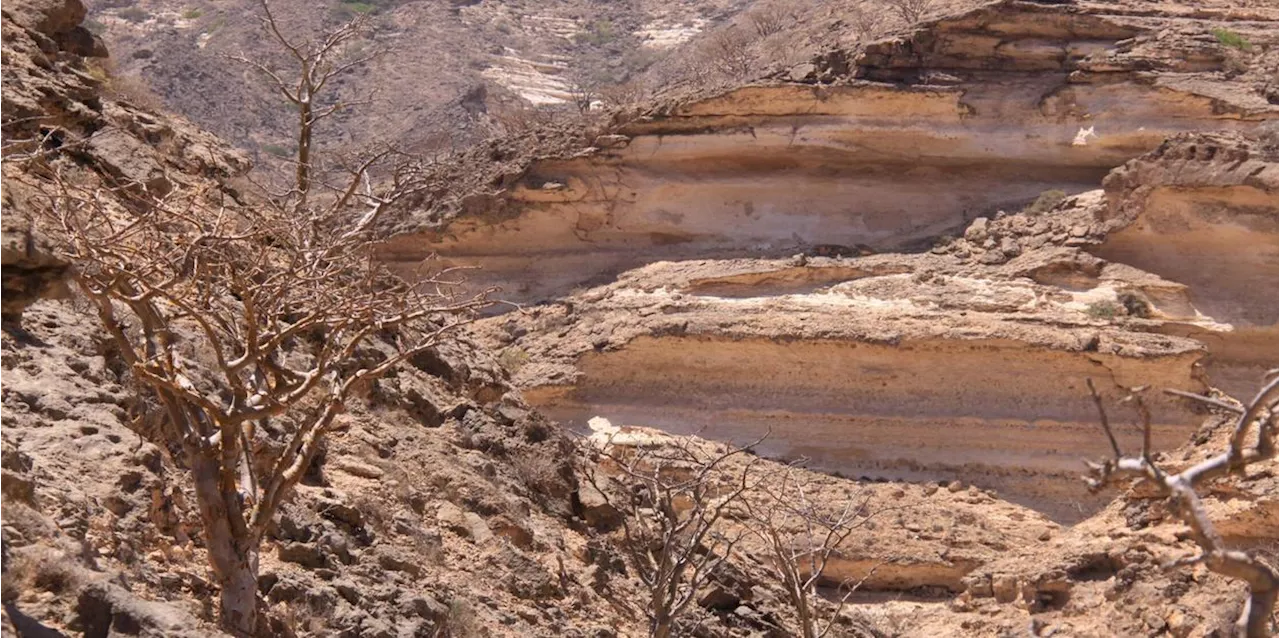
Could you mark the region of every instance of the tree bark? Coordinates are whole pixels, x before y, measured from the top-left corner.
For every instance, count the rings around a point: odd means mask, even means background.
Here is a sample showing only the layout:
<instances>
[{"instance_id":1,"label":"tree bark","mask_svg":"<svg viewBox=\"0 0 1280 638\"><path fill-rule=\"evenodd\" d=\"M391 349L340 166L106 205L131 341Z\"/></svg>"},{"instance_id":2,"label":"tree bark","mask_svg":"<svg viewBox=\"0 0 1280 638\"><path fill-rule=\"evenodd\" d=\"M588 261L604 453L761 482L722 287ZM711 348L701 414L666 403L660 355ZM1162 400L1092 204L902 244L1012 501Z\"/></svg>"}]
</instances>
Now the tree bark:
<instances>
[{"instance_id":1,"label":"tree bark","mask_svg":"<svg viewBox=\"0 0 1280 638\"><path fill-rule=\"evenodd\" d=\"M235 494L228 495L221 489L220 468L217 458L202 454L195 454L191 461L191 465L209 559L220 586L219 617L224 629L236 636L254 636L256 628L258 557L258 539L236 534L229 518L233 514L226 505L224 498L237 498Z\"/></svg>"}]
</instances>

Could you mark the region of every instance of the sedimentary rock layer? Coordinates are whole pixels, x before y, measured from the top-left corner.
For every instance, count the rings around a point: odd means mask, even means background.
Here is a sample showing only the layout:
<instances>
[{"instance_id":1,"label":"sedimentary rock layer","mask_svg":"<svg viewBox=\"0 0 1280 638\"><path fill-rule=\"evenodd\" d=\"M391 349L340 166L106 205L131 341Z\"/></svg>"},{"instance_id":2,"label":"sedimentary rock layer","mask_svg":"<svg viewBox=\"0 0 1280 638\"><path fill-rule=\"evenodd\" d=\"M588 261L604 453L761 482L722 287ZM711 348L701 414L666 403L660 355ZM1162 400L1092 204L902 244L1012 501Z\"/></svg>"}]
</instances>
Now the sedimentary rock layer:
<instances>
[{"instance_id":1,"label":"sedimentary rock layer","mask_svg":"<svg viewBox=\"0 0 1280 638\"><path fill-rule=\"evenodd\" d=\"M1167 23L1076 4L1052 7L1010 0L936 22L909 38L871 45L847 68L848 83L822 86L800 83L749 86L630 122L588 157L536 162L504 196L517 205L497 220L482 214L461 216L439 232L403 236L387 248L390 258L412 259L434 250L457 263L481 267L473 278L477 285L502 284L508 299L530 301L558 296L576 285L599 283L625 269L661 259L784 255L818 245L860 246L879 251L917 248L981 215L1022 206L1047 190L1078 192L1094 188L1109 169L1156 147L1171 134L1205 128L1251 130L1274 118L1275 108L1245 84L1234 88L1215 73L1226 55L1207 33L1207 23L1187 22L1205 31L1209 41L1188 47L1183 39L1171 44L1154 28Z\"/></svg>"},{"instance_id":2,"label":"sedimentary rock layer","mask_svg":"<svg viewBox=\"0 0 1280 638\"><path fill-rule=\"evenodd\" d=\"M1263 371L1275 366L1277 347L1277 288L1280 236L1277 211L1278 179L1274 133L1262 140L1219 134L1181 135L1114 171L1104 182L1108 201L1106 213L1109 223L1121 227L1091 252L1106 259L1131 265L1187 285L1188 316L1210 316L1220 327L1214 330L1187 329L1181 332L1208 343L1212 356L1205 362L1220 386L1241 395L1251 391Z\"/></svg>"},{"instance_id":3,"label":"sedimentary rock layer","mask_svg":"<svg viewBox=\"0 0 1280 638\"><path fill-rule=\"evenodd\" d=\"M1051 247L1028 253L1003 265L970 265L953 255L906 255L766 261L702 261L657 264L624 274L619 281L522 314L488 320L481 328L513 365L529 400L563 421L581 426L597 415L621 425L638 425L743 442L770 431L764 452L784 458L808 457L817 468L860 476L922 480L963 479L1063 520L1075 520L1102 503L1084 494L1078 485L1079 459L1107 451L1085 381L1091 379L1109 403L1120 400L1128 387L1143 385L1199 391L1205 388L1196 369L1204 348L1195 340L1153 333L1163 321L1129 314L1120 298L1156 289L1167 293L1160 303L1178 308L1177 286L1133 269L1100 268L1091 278L1078 271L1076 290L1034 282L1027 273L1097 268L1086 254ZM1156 444L1164 450L1183 442L1199 420L1197 406L1155 394L1148 399L1154 418ZM1134 444L1134 429L1124 429L1125 444Z\"/></svg>"},{"instance_id":4,"label":"sedimentary rock layer","mask_svg":"<svg viewBox=\"0 0 1280 638\"><path fill-rule=\"evenodd\" d=\"M1275 357L1276 193L1274 150L1258 139L1275 128L1276 108L1256 86L1229 69L1236 54L1210 33L1220 25L1269 43L1275 16L1265 11L1142 9L1103 4L1006 0L933 22L910 35L869 45L856 56L834 53L790 73L790 82L755 85L656 111L602 140L595 154L535 163L507 193L503 213L461 216L436 233L402 237L388 248L392 258L436 250L452 263L477 266L475 285L501 285L510 301L560 301L484 327L513 363L529 362L515 374L535 402L571 423L602 415L620 423L739 439L772 430L773 454L812 457L819 468L871 476L937 480L960 477L1068 521L1095 508L1076 482L1079 458L1107 451L1084 380L1092 379L1113 403L1131 386L1246 391ZM1156 443L1166 449L1183 441L1200 418L1186 401L1153 395Z\"/></svg>"},{"instance_id":5,"label":"sedimentary rock layer","mask_svg":"<svg viewBox=\"0 0 1280 638\"><path fill-rule=\"evenodd\" d=\"M1066 519L1082 514L1070 500L1084 500L1075 481L1080 458L1103 455L1107 450L1084 379L1092 379L1100 387L1141 382L1184 389L1197 388L1190 374L1195 355L1137 359L1026 348L1023 344L998 340L906 342L894 345L666 337L637 339L620 351L587 355L580 361L581 379L571 391L531 391L529 397L566 421L579 424L598 414L620 424L638 424L718 439L745 441L770 432L762 451L787 458L809 457L815 467L847 474L922 480L962 478L1000 491L1003 497ZM1182 405L1163 401L1155 406L1154 441L1163 450L1184 442L1197 417Z\"/></svg>"}]
</instances>

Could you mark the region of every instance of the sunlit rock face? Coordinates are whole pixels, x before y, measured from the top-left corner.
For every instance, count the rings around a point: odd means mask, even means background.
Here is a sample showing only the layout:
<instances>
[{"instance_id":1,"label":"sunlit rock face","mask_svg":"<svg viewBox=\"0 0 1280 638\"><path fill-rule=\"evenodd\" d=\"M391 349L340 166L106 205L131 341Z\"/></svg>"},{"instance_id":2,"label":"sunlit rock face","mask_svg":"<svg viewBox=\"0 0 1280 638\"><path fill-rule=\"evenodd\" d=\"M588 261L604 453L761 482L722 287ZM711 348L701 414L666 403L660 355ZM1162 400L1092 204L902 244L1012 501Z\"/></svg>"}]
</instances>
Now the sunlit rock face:
<instances>
[{"instance_id":1,"label":"sunlit rock face","mask_svg":"<svg viewBox=\"0 0 1280 638\"><path fill-rule=\"evenodd\" d=\"M433 250L460 263L481 266L476 284L503 284L510 300L533 301L555 297L577 285L600 283L624 269L657 260L699 257L777 256L815 245L861 246L878 251L919 249L938 235L961 228L971 219L1021 207L1046 191L1079 192L1094 188L1109 170L1156 147L1173 133L1206 129L1254 130L1274 119L1275 108L1248 87L1233 87L1216 73L1224 61L1220 46L1165 42L1151 18L1110 14L1083 6L1053 7L1006 1L934 23L911 38L874 44L846 66L847 83L834 85L792 84L744 87L713 98L678 106L623 127L623 137L585 158L537 162L506 196L518 206L497 220L483 214L463 216L438 233L406 236L390 245L390 256L411 259Z\"/></svg>"},{"instance_id":2,"label":"sunlit rock face","mask_svg":"<svg viewBox=\"0 0 1280 638\"><path fill-rule=\"evenodd\" d=\"M1200 392L1213 385L1242 395L1276 359L1276 107L1251 85L1222 72L1229 53L1200 22L1218 15L1130 14L1112 5L1009 1L933 22L909 37L871 44L856 56L835 53L815 61L813 77L839 77L836 83L759 84L667 108L628 124L589 154L534 163L504 195L504 207L481 207L430 233L402 236L388 246L388 257L409 260L435 250L449 263L474 267L471 286L500 286L507 301L545 304L490 320L477 331L521 366L514 373L530 400L564 421L584 427L591 418L741 441L771 432L763 451L857 477L968 481L1063 521L1079 520L1102 503L1079 488L1079 458L1107 453L1087 381L1113 405L1135 385ZM1202 417L1202 407L1155 391L1149 396L1155 445L1166 450L1184 441ZM1205 31L1202 37L1171 37L1172 23ZM1237 25L1275 20L1236 12ZM1135 428L1124 428L1125 445L1136 445Z\"/></svg>"}]
</instances>

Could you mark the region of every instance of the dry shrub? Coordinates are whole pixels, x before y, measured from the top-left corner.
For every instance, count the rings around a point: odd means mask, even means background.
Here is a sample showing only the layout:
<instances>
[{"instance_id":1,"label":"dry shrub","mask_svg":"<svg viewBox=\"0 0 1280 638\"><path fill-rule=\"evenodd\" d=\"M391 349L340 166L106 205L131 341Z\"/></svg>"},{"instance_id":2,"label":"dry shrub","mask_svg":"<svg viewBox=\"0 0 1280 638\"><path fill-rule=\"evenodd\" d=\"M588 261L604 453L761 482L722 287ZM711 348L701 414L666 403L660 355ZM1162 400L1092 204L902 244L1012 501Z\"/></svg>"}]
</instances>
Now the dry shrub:
<instances>
[{"instance_id":1,"label":"dry shrub","mask_svg":"<svg viewBox=\"0 0 1280 638\"><path fill-rule=\"evenodd\" d=\"M442 638L478 638L489 635L477 618L472 606L465 600L455 598L450 601L446 620L439 634Z\"/></svg>"},{"instance_id":2,"label":"dry shrub","mask_svg":"<svg viewBox=\"0 0 1280 638\"><path fill-rule=\"evenodd\" d=\"M562 491L562 480L557 471L557 465L529 451L523 451L512 456L511 461L511 467L522 484L529 489L532 494L539 496L558 493Z\"/></svg>"},{"instance_id":3,"label":"dry shrub","mask_svg":"<svg viewBox=\"0 0 1280 638\"><path fill-rule=\"evenodd\" d=\"M1273 122L1266 125L1258 135L1262 143L1262 156L1268 160L1275 161L1280 160L1280 123Z\"/></svg>"},{"instance_id":4,"label":"dry shrub","mask_svg":"<svg viewBox=\"0 0 1280 638\"><path fill-rule=\"evenodd\" d=\"M79 585L80 577L75 567L64 552L46 545L36 545L15 550L6 568L3 580L4 596L6 600L20 592L33 590L47 592L57 595L65 594L74 590Z\"/></svg>"},{"instance_id":5,"label":"dry shrub","mask_svg":"<svg viewBox=\"0 0 1280 638\"><path fill-rule=\"evenodd\" d=\"M846 20L853 28L859 39L865 39L878 35L884 25L884 13L863 5L852 8L848 11Z\"/></svg>"},{"instance_id":6,"label":"dry shrub","mask_svg":"<svg viewBox=\"0 0 1280 638\"><path fill-rule=\"evenodd\" d=\"M1067 193L1058 189L1050 189L1042 192L1033 203L1026 207L1023 212L1030 214L1042 214L1052 209L1067 198Z\"/></svg>"},{"instance_id":7,"label":"dry shrub","mask_svg":"<svg viewBox=\"0 0 1280 638\"><path fill-rule=\"evenodd\" d=\"M710 68L723 75L733 79L745 79L749 76L754 65L754 57L751 50L754 39L752 35L742 28L732 26L714 33L707 39L699 49Z\"/></svg>"},{"instance_id":8,"label":"dry shrub","mask_svg":"<svg viewBox=\"0 0 1280 638\"><path fill-rule=\"evenodd\" d=\"M933 8L934 0L889 0L889 5L894 12L908 25L913 25L923 19L929 12Z\"/></svg>"},{"instance_id":9,"label":"dry shrub","mask_svg":"<svg viewBox=\"0 0 1280 638\"><path fill-rule=\"evenodd\" d=\"M515 105L493 110L493 116L501 130L508 135L516 135L548 128L557 122L557 113L551 110L524 105Z\"/></svg>"},{"instance_id":10,"label":"dry shrub","mask_svg":"<svg viewBox=\"0 0 1280 638\"><path fill-rule=\"evenodd\" d=\"M127 103L144 110L164 110L163 100L139 77L120 74L111 58L89 60L87 64L90 75L102 83L102 94L113 101Z\"/></svg>"},{"instance_id":11,"label":"dry shrub","mask_svg":"<svg viewBox=\"0 0 1280 638\"><path fill-rule=\"evenodd\" d=\"M746 13L745 17L748 24L760 37L765 37L781 31L797 19L799 8L797 3L791 0L769 0L758 4Z\"/></svg>"},{"instance_id":12,"label":"dry shrub","mask_svg":"<svg viewBox=\"0 0 1280 638\"><path fill-rule=\"evenodd\" d=\"M599 91L600 98L609 109L622 109L635 106L643 102L647 92L645 88L640 82L633 80L628 82L601 87Z\"/></svg>"}]
</instances>

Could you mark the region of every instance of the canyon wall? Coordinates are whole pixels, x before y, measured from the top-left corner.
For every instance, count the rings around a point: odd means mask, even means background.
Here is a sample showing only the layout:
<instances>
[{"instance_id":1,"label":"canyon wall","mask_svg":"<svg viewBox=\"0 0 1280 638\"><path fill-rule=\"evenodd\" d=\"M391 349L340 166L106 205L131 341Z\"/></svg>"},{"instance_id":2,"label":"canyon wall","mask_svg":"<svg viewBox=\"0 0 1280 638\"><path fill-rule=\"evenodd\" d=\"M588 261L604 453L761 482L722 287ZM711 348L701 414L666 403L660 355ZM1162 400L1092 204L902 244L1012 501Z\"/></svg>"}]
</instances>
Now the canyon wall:
<instances>
[{"instance_id":1,"label":"canyon wall","mask_svg":"<svg viewBox=\"0 0 1280 638\"><path fill-rule=\"evenodd\" d=\"M1104 182L1109 204L1105 214L1120 229L1091 251L1105 259L1128 264L1187 285L1191 312L1213 318L1222 328L1209 330L1169 326L1169 332L1191 335L1209 345L1211 354L1205 362L1218 385L1238 395L1249 393L1263 371L1275 366L1277 347L1277 272L1279 239L1277 219L1278 176L1274 133L1266 143L1250 143L1235 136L1216 134L1180 135L1112 173Z\"/></svg>"},{"instance_id":2,"label":"canyon wall","mask_svg":"<svg viewBox=\"0 0 1280 638\"><path fill-rule=\"evenodd\" d=\"M673 106L625 125L585 158L536 162L505 195L519 213L498 220L484 215L462 217L438 232L405 236L388 246L390 258L417 259L428 247L459 263L482 266L475 283L504 285L507 298L519 301L547 300L578 285L601 283L624 269L661 259L784 255L816 245L862 246L877 251L914 249L981 216L1023 206L1047 190L1079 192L1094 188L1110 169L1154 148L1173 133L1203 129L1255 130L1274 118L1274 108L1250 87L1208 77L1222 65L1224 54L1216 43L1165 42L1170 16L1107 15L1084 6L1055 6L1006 1L937 22L909 37L871 45L844 69L844 81L827 85L799 82L744 87L716 97Z\"/></svg>"},{"instance_id":3,"label":"canyon wall","mask_svg":"<svg viewBox=\"0 0 1280 638\"><path fill-rule=\"evenodd\" d=\"M1102 504L1078 485L1079 458L1106 453L1086 379L1130 422L1137 418L1118 403L1133 386L1147 386L1156 444L1166 450L1185 440L1202 417L1203 407L1157 390L1247 392L1275 361L1277 254L1276 105L1240 52L1220 42L1212 29L1230 29L1271 46L1275 11L1002 0L853 52L835 51L791 70L786 78L663 106L599 139L593 152L534 163L500 195L503 207L482 207L431 230L402 235L388 245L388 259L410 261L434 250L449 264L472 266L471 286L499 285L506 301L543 304L489 320L476 330L504 356L531 401L562 420L583 428L589 418L741 441L772 432L764 452L858 477L971 482L1064 521L1078 520Z\"/></svg>"}]
</instances>

